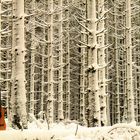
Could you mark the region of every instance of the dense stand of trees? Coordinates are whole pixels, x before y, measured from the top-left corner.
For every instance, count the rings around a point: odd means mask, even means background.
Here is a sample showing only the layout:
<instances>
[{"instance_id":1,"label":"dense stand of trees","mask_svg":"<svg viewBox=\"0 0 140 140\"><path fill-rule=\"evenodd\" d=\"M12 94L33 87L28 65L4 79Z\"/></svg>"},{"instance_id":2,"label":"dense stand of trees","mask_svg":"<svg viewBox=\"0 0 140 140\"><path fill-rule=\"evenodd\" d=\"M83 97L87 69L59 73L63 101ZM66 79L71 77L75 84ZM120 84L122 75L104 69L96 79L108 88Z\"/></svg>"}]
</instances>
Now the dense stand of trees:
<instances>
[{"instance_id":1,"label":"dense stand of trees","mask_svg":"<svg viewBox=\"0 0 140 140\"><path fill-rule=\"evenodd\" d=\"M116 123L136 121L138 125L140 122L140 74L140 65L139 61L140 57L140 0L1 0L0 4L0 83L2 94L3 105L7 107L7 115L11 123L14 115L19 116L25 128L27 125L27 120L32 113L37 117L46 118L49 123L66 120L76 120L80 123L89 126L101 126L112 125Z\"/></svg>"}]
</instances>

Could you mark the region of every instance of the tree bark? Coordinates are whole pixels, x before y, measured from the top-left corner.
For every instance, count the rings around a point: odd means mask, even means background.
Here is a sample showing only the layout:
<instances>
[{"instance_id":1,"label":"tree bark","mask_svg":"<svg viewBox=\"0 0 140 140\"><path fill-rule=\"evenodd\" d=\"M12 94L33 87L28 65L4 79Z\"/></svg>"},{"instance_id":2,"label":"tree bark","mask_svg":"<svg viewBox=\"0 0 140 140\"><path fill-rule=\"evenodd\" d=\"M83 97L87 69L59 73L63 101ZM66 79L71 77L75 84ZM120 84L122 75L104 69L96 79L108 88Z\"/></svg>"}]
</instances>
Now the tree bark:
<instances>
[{"instance_id":1,"label":"tree bark","mask_svg":"<svg viewBox=\"0 0 140 140\"><path fill-rule=\"evenodd\" d=\"M132 27L131 26L131 0L126 0L126 41L127 57L127 88L126 86L127 90L126 90L128 97L127 95L128 99L127 98L128 102L128 122L135 121L134 105L134 97L133 84L132 69L133 71L132 66L132 50L131 31Z\"/></svg>"},{"instance_id":2,"label":"tree bark","mask_svg":"<svg viewBox=\"0 0 140 140\"><path fill-rule=\"evenodd\" d=\"M26 102L26 91L25 86L26 82L25 75L25 56L26 52L24 36L24 0L14 0L13 3L13 19L12 40L12 60L13 58L12 65L12 78L11 76L12 82L11 90L12 94L12 109L13 115L16 115L20 117L20 121L23 123L23 127L26 128L27 126L27 121Z\"/></svg>"}]
</instances>

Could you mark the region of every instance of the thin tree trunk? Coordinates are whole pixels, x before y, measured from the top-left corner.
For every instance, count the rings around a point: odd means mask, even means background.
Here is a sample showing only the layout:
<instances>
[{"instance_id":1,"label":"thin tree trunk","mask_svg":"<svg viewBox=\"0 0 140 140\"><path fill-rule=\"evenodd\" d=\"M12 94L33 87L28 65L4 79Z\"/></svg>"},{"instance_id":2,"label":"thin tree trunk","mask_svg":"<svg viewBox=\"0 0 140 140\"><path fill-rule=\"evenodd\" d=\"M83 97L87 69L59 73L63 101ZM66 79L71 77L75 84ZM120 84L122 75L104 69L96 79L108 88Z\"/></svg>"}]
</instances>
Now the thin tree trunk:
<instances>
[{"instance_id":1,"label":"thin tree trunk","mask_svg":"<svg viewBox=\"0 0 140 140\"><path fill-rule=\"evenodd\" d=\"M116 96L116 104L115 108L116 112L116 119L115 117L116 122L114 123L120 123L120 88L119 84L120 86L119 78L120 80L119 73L120 72L119 65L119 50L120 48L118 46L118 37L117 36L114 38L115 42L115 54L116 58L115 56L116 64L115 62L116 70L116 94L115 92ZM114 20L116 24L115 25L115 35L117 35L117 25L118 21L116 20L118 20L117 16L114 15ZM115 6L114 8L114 12L117 14L117 10Z\"/></svg>"},{"instance_id":2,"label":"thin tree trunk","mask_svg":"<svg viewBox=\"0 0 140 140\"><path fill-rule=\"evenodd\" d=\"M44 73L45 65L45 57L44 59L45 55L45 51L46 45L43 44L42 47L42 67L41 74L42 72L41 85L41 96L40 94L41 98L40 96L41 100L41 104L40 111L43 112L44 110L44 101L45 93L44 88L45 90L44 86L45 88L44 84L45 86L45 71ZM43 30L43 38L45 41L46 37L45 39L46 33L46 28L44 25ZM43 4L43 9L45 12L46 8L46 4L45 6L46 0L43 0L44 6ZM47 15L43 14L43 19L45 23L46 21L46 16Z\"/></svg>"},{"instance_id":3,"label":"thin tree trunk","mask_svg":"<svg viewBox=\"0 0 140 140\"><path fill-rule=\"evenodd\" d=\"M131 23L131 0L126 0L126 40L127 56L127 85L126 89L127 87L128 107L128 121L130 122L135 120L134 105L134 97L133 84L132 69L132 49L131 34L131 28L132 30Z\"/></svg>"},{"instance_id":4,"label":"thin tree trunk","mask_svg":"<svg viewBox=\"0 0 140 140\"><path fill-rule=\"evenodd\" d=\"M101 121L103 126L106 125L107 125L107 112L106 101L107 103L106 96L106 85L105 70L105 56L106 58L105 53L105 47L104 49L105 43L105 34L103 31L102 33L98 35L97 40L98 38L98 42L97 42L100 47L98 51L99 53L98 58L99 64L102 68L103 66L103 68L99 70L99 77L100 85L99 83L100 89L100 94L101 94L100 98L101 102L100 107L101 111L100 109L101 115ZM105 11L104 4L104 0L99 0L98 3L98 14L99 18L106 15L104 15ZM105 22L106 21L103 20L99 21L98 26L98 30L101 31L105 29Z\"/></svg>"},{"instance_id":5,"label":"thin tree trunk","mask_svg":"<svg viewBox=\"0 0 140 140\"><path fill-rule=\"evenodd\" d=\"M69 6L68 8L68 13L66 17L67 17L68 21L66 27L68 32L67 35L68 38L67 41L66 47L67 51L66 49L67 53L66 57L67 59L67 65L66 72L67 78L66 81L67 79L66 90L66 114L65 119L66 119L70 120L71 110L71 102L70 98L71 96L70 85L71 81L70 76L70 32L69 34L70 28L70 8ZM68 7L70 4L70 0L68 0L68 3L67 1Z\"/></svg>"},{"instance_id":6,"label":"thin tree trunk","mask_svg":"<svg viewBox=\"0 0 140 140\"><path fill-rule=\"evenodd\" d=\"M81 47L81 64L80 79L80 122L84 123L85 125L87 121L86 120L86 92L87 84L86 86L87 80L86 82L87 78L86 70L87 66L87 46L82 44ZM83 41L86 45L87 43L87 36L86 31L85 29L81 27L81 41ZM84 10L86 11L84 12L83 12L81 16L83 17L83 19L86 19L87 11L87 2L83 3L81 3L83 11ZM82 25L85 25L83 26L87 27L87 22L86 24L84 20L83 20Z\"/></svg>"},{"instance_id":7,"label":"thin tree trunk","mask_svg":"<svg viewBox=\"0 0 140 140\"><path fill-rule=\"evenodd\" d=\"M59 63L60 67L59 74L59 84L58 99L58 119L60 120L64 119L63 108L63 97L64 93L63 89L64 85L64 81L63 78L64 80L63 71L64 64L63 61L63 52L64 54L63 45L63 40L62 42L63 34L63 26L62 28L63 24L63 20L62 22L63 18L63 0L60 0L59 3L59 7L61 7L61 11L59 15L59 19L60 23L58 24L60 25L59 28L59 34L60 42L59 46L60 44L59 51L60 51L59 56Z\"/></svg>"},{"instance_id":8,"label":"thin tree trunk","mask_svg":"<svg viewBox=\"0 0 140 140\"><path fill-rule=\"evenodd\" d=\"M53 14L51 14L49 18L50 26L48 34L50 43L48 46L49 47L48 50L48 97L47 110L47 114L49 122L49 123L53 123L54 121L55 116L54 115L54 85L53 76L54 70L53 63L54 65L53 58L53 25L54 27L53 22ZM53 0L49 1L48 2L50 7L50 11L53 12Z\"/></svg>"},{"instance_id":9,"label":"thin tree trunk","mask_svg":"<svg viewBox=\"0 0 140 140\"><path fill-rule=\"evenodd\" d=\"M34 98L35 94L35 90L34 87L35 89L34 80L35 66L35 19L34 15L31 19L32 21L32 25L31 40L31 69L30 74L31 72L30 77L31 77L30 80L30 113L34 114L35 112L35 107L34 109L35 105L35 96ZM31 4L32 2L32 8L34 12L35 10L35 0L32 0Z\"/></svg>"}]
</instances>

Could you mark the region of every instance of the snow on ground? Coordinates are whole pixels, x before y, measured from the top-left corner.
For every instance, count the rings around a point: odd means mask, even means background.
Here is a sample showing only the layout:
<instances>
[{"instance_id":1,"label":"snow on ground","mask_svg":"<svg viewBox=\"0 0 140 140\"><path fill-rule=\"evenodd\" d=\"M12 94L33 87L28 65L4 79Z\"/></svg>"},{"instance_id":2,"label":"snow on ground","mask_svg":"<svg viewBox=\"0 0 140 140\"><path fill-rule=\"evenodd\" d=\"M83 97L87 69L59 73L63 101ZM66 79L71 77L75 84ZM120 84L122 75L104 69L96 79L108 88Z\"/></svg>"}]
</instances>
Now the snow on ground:
<instances>
[{"instance_id":1,"label":"snow on ground","mask_svg":"<svg viewBox=\"0 0 140 140\"><path fill-rule=\"evenodd\" d=\"M0 131L0 140L103 140L103 137L101 136L104 136L104 140L112 140L110 139L117 140L131 140L132 134L129 133L131 128L133 129L132 132L135 137L138 134L134 133L135 129L137 131L135 124L136 123L128 124L119 124L115 125L112 127L104 127L88 128L83 126L77 125L78 124L72 122L67 124L65 123L58 123L52 124L48 131L48 126L46 122L42 123L38 120L29 123L28 127L29 128L22 131L20 130L15 130L8 126L6 131ZM134 140L140 140L140 137L138 136L134 138L132 139ZM111 133L114 131L115 131L117 132L116 133ZM118 134L117 131L120 132ZM128 128L129 130L127 133ZM110 133L110 134L108 133L109 131ZM113 136L113 138L110 137Z\"/></svg>"},{"instance_id":2,"label":"snow on ground","mask_svg":"<svg viewBox=\"0 0 140 140\"><path fill-rule=\"evenodd\" d=\"M65 124L57 124L59 125L54 124L54 126L49 129L51 130L49 130L46 128L41 128L41 129L36 127L36 125L34 128L34 124L30 124L30 128L26 130L20 131L22 130L10 130L10 129L5 131L1 131L0 134L0 140L52 140L50 139L57 140L93 140L96 135L97 133L98 135L99 128L89 128L78 126L79 127L78 130L77 135L75 136L77 125L75 124L63 125Z\"/></svg>"}]
</instances>

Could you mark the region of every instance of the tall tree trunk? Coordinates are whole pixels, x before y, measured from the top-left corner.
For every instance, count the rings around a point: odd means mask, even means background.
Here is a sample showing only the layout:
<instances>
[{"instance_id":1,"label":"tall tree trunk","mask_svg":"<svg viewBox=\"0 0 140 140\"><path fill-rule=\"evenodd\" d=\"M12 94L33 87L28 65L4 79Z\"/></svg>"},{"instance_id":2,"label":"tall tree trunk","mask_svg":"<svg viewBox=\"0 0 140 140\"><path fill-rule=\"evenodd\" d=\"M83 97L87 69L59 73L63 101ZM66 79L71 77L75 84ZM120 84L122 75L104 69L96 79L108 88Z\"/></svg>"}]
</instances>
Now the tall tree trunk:
<instances>
[{"instance_id":1,"label":"tall tree trunk","mask_svg":"<svg viewBox=\"0 0 140 140\"><path fill-rule=\"evenodd\" d=\"M44 89L45 85L45 54L46 44L44 45L43 43L42 48L42 63L41 61L42 65L42 70L41 71L42 75L41 82L42 80L41 85L41 96L40 94L41 98L40 96L41 100L41 105L40 110L41 112L45 110L44 107L44 103L45 91L45 87ZM44 25L43 30L43 40L46 40L46 28ZM46 3L46 0L43 0L43 9L45 12L46 8L46 4L45 6ZM43 16L43 21L46 22L46 16L44 12Z\"/></svg>"},{"instance_id":2,"label":"tall tree trunk","mask_svg":"<svg viewBox=\"0 0 140 140\"><path fill-rule=\"evenodd\" d=\"M13 3L13 25L12 34L13 32L12 39L12 60L13 58L12 65L12 78L11 76L12 82L11 88L12 96L12 100L11 98L12 106L12 111L13 115L16 115L20 117L20 120L25 128L27 127L27 121L26 102L26 91L25 86L26 82L25 75L25 55L26 53L24 35L24 0L14 0Z\"/></svg>"},{"instance_id":3,"label":"tall tree trunk","mask_svg":"<svg viewBox=\"0 0 140 140\"><path fill-rule=\"evenodd\" d=\"M134 105L134 97L133 84L132 69L132 48L131 33L131 28L132 30L131 23L131 0L126 0L126 41L127 57L127 88L126 86L127 91L126 89L128 100L128 122L134 121L135 120Z\"/></svg>"},{"instance_id":4,"label":"tall tree trunk","mask_svg":"<svg viewBox=\"0 0 140 140\"><path fill-rule=\"evenodd\" d=\"M115 95L116 93L115 97L116 99L115 103L116 101L115 106L115 111L116 111L115 115L116 119L115 117L115 123L120 123L120 83L119 78L120 80L119 74L120 70L119 65L119 50L120 48L118 46L118 36L117 38L118 32L117 33L118 29L117 31L118 18L117 17L119 16L115 15L114 14L115 29L114 28L115 32L114 30L115 34L114 40L115 42L115 58L116 64L115 62L116 72L116 78L115 76L116 80L115 83L116 81L116 90ZM117 14L117 10L118 10L114 5L114 13Z\"/></svg>"},{"instance_id":5,"label":"tall tree trunk","mask_svg":"<svg viewBox=\"0 0 140 140\"><path fill-rule=\"evenodd\" d=\"M87 123L86 118L86 95L87 83L86 79L87 81L87 75L86 71L87 65L87 45L86 47L87 42L87 38L86 29L85 30L82 26L81 29L81 42L82 40L85 44L86 45L82 44L81 44L80 48L81 47L80 51L81 49L81 64L80 79L80 122L84 123L85 124ZM83 26L84 25L87 29L87 24L84 20L85 19L87 18L87 4L87 0L86 1L86 2L81 3L80 5L84 11L83 13L81 10L81 15L83 18L83 21L81 22Z\"/></svg>"},{"instance_id":6,"label":"tall tree trunk","mask_svg":"<svg viewBox=\"0 0 140 140\"><path fill-rule=\"evenodd\" d=\"M65 103L64 106L64 118L70 120L71 108L71 103L70 96L71 98L70 83L71 83L70 78L70 31L69 33L70 29L70 0L67 0L65 4L65 6L69 6L67 7L67 11L64 12L64 16L66 20L67 19L66 21L63 21L63 29L64 33L63 31L64 36L66 36L66 43L63 44L64 49L65 53L64 58L66 65L63 71L64 74L66 78L66 81L64 85L64 91L65 95L63 99Z\"/></svg>"},{"instance_id":7,"label":"tall tree trunk","mask_svg":"<svg viewBox=\"0 0 140 140\"><path fill-rule=\"evenodd\" d=\"M47 106L47 114L49 122L49 123L53 123L54 121L55 116L54 115L54 83L53 78L54 68L53 64L54 66L53 55L53 25L54 27L53 22L53 13L52 13L49 18L50 26L48 33L50 44L47 46L49 47L48 50L48 99L47 103L48 101ZM53 12L53 0L49 1L48 2L48 3L50 7L50 11Z\"/></svg>"},{"instance_id":8,"label":"tall tree trunk","mask_svg":"<svg viewBox=\"0 0 140 140\"><path fill-rule=\"evenodd\" d=\"M30 84L30 111L29 109L30 113L34 114L35 112L35 91L34 87L35 89L34 79L35 75L34 77L35 73L35 41L36 43L35 36L35 19L34 15L31 19L32 21L32 25L31 29L32 27L31 38L31 53L30 51L31 55L31 67L30 74L31 72L30 76L30 80L29 78ZM31 6L34 12L35 12L35 0L32 0L31 4L33 5Z\"/></svg>"},{"instance_id":9,"label":"tall tree trunk","mask_svg":"<svg viewBox=\"0 0 140 140\"><path fill-rule=\"evenodd\" d=\"M64 68L63 55L64 52L63 47L63 40L62 42L63 34L63 0L60 0L59 3L59 7L61 7L61 11L59 15L59 22L60 20L59 27L59 42L60 40L59 49L60 53L59 54L59 63L60 67L59 74L59 87L58 91L59 89L58 94L58 119L60 120L64 119L63 106L63 102L64 104L63 100L64 90L63 92L64 83L63 68Z\"/></svg>"},{"instance_id":10,"label":"tall tree trunk","mask_svg":"<svg viewBox=\"0 0 140 140\"><path fill-rule=\"evenodd\" d=\"M89 126L100 126L101 124L100 108L99 95L99 90L98 81L99 83L98 74L98 61L97 48L98 46L97 41L97 37L96 35L97 31L96 12L96 8L97 2L96 0L92 0L91 3L89 0L88 5L88 19L92 20L91 21L91 25L89 25L89 29L91 30L91 36L89 36L89 45L91 46L93 46L88 48L88 98L89 102L88 111L89 116L88 120Z\"/></svg>"},{"instance_id":11,"label":"tall tree trunk","mask_svg":"<svg viewBox=\"0 0 140 140\"><path fill-rule=\"evenodd\" d=\"M106 65L105 60L106 55L105 54L105 41L106 43L105 36L105 31L104 33L105 27L105 22L104 20L100 20L97 25L97 31L100 32L97 37L97 43L99 47L98 52L98 60L100 67L101 67L103 68L99 69L99 81L100 91L99 89L100 95L100 107L101 117L101 121L102 125L107 125L107 115L106 100L107 102L106 97L106 86L105 69ZM98 19L102 17L105 17L105 6L104 2L106 1L102 0L98 0Z\"/></svg>"}]
</instances>

